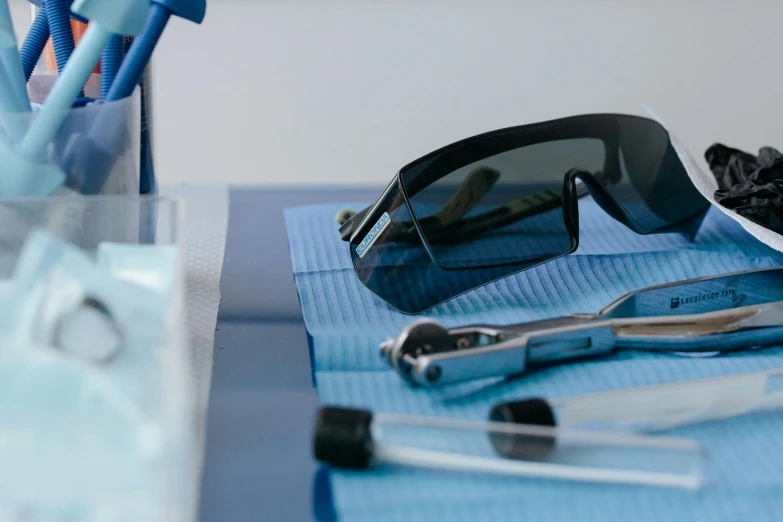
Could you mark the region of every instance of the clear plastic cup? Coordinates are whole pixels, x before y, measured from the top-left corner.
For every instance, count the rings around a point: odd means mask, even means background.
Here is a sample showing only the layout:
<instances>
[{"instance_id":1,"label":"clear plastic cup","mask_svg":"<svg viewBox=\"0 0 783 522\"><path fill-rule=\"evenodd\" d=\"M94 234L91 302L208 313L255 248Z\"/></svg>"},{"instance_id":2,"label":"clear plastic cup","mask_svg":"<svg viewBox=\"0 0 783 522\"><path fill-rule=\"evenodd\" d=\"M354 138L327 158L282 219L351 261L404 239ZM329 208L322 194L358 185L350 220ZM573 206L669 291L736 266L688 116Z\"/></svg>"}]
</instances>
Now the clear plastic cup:
<instances>
[{"instance_id":1,"label":"clear plastic cup","mask_svg":"<svg viewBox=\"0 0 783 522\"><path fill-rule=\"evenodd\" d=\"M164 258L170 269L165 304L161 342L124 345L115 358L105 364L91 364L47 346L0 336L0 463L0 521L41 522L61 519L76 522L143 520L153 522L174 522L195 520L197 466L188 341L184 313L184 279L178 244L182 210L178 201L152 197L97 196L78 198L78 215L63 226L62 218L75 209L72 198L54 198L0 201L0 276L5 282L0 291L5 293L28 238L42 229L76 247L129 281L153 288L160 283L149 276ZM128 251L141 253L128 268L121 265ZM107 251L120 252L115 259L106 259ZM134 328L143 329L149 325L134 323Z\"/></svg>"},{"instance_id":2,"label":"clear plastic cup","mask_svg":"<svg viewBox=\"0 0 783 522\"><path fill-rule=\"evenodd\" d=\"M41 161L51 160L62 169L66 176L65 186L81 194L94 195L102 194L131 195L139 193L140 123L140 94L138 89L134 95L116 102L93 104L69 110L59 131ZM0 114L0 140L13 146L18 143L36 116L35 112L11 114ZM53 84L50 74L31 78L31 89L33 101L41 101Z\"/></svg>"}]
</instances>

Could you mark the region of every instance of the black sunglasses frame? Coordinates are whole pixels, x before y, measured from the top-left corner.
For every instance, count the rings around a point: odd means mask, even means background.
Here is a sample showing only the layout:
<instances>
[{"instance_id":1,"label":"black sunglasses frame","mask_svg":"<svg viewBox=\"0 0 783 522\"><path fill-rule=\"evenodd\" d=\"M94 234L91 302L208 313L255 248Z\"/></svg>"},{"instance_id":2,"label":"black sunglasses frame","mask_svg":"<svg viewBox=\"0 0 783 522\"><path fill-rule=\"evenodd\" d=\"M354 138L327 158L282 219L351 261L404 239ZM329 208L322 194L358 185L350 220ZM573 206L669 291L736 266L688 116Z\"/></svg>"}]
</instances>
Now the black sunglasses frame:
<instances>
[{"instance_id":1,"label":"black sunglasses frame","mask_svg":"<svg viewBox=\"0 0 783 522\"><path fill-rule=\"evenodd\" d=\"M669 225L652 229L641 226L606 189L603 183L613 181L612 174L619 172L620 158L619 128L607 125L601 133L584 133L579 124L587 118L634 118L651 121L645 118L615 114L588 114L533 124L499 129L464 139L436 150L402 167L375 203L359 212L346 222L341 229L341 235L351 246L378 221L378 209L387 207L386 200L393 191L399 190L412 220L410 233L415 233L433 263L443 270L456 271L467 271L522 264L520 272L573 253L579 247L579 222L578 199L589 192L598 205L609 215L640 235L673 231L679 231L693 238L710 204L691 184L687 196L694 211ZM547 254L538 262L521 262L517 260L473 267L460 267L446 266L438 260L414 210L410 199L420 191L465 165L506 151L550 141L558 141L575 138L597 138L607 144L603 170L599 176L581 168L572 168L564 175L562 191L563 222L571 241L570 248L561 254ZM535 139L521 140L518 133L529 133L535 129ZM666 132L667 153L674 154L670 138ZM478 286L512 275L515 271L488 281ZM683 177L689 180L681 162L678 157ZM583 183L585 190L576 184L577 179ZM450 299L471 290L465 290L454 295ZM418 313L427 309L412 312Z\"/></svg>"}]
</instances>

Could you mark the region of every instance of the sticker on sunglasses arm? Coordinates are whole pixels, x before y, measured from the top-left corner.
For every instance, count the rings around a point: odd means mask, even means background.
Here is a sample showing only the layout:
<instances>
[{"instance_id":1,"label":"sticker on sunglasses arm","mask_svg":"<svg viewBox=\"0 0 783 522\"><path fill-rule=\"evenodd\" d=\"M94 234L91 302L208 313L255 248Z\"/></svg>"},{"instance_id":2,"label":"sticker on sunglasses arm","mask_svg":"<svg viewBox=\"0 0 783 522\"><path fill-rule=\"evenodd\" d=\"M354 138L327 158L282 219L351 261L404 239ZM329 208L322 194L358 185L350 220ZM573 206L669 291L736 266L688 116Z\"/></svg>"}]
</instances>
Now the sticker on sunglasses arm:
<instances>
[{"instance_id":1,"label":"sticker on sunglasses arm","mask_svg":"<svg viewBox=\"0 0 783 522\"><path fill-rule=\"evenodd\" d=\"M356 252L362 259L366 253L385 229L387 228L390 223L390 218L387 212L383 214L365 237L356 248Z\"/></svg>"}]
</instances>

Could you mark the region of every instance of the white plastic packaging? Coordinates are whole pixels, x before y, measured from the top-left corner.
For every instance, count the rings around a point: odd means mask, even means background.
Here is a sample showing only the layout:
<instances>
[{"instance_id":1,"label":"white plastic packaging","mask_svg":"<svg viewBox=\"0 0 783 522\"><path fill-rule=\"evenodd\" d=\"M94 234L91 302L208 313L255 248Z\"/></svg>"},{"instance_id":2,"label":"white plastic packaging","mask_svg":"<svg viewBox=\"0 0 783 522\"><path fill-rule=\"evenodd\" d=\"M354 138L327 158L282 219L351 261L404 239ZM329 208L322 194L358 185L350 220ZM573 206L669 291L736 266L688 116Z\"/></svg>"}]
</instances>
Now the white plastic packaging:
<instances>
[{"instance_id":1,"label":"white plastic packaging","mask_svg":"<svg viewBox=\"0 0 783 522\"><path fill-rule=\"evenodd\" d=\"M159 338L160 342L126 342L110 360L99 362L48 345L45 338L29 342L10 337L4 324L0 343L0 522L107 522L134 521L157 522L192 522L196 517L198 461L194 423L190 354L185 322L183 265L179 240L180 209L176 201L154 198L104 196L84 199L78 226L59 238L68 242L68 249L53 248L56 253L79 247L74 255L86 254L97 269L127 285L136 285L141 295L157 295L164 306L158 325L133 323L145 314L122 316L135 331L128 337L136 340L146 338L138 332L151 332L150 339ZM24 232L1 235L14 241L0 241L0 303L5 303L15 284L9 279L20 269L14 263L25 247ZM0 203L6 212L16 213L27 228L37 216L57 215L57 206L72 203L54 198ZM51 259L52 267L64 266L62 260ZM41 230L30 226L27 236Z\"/></svg>"}]
</instances>

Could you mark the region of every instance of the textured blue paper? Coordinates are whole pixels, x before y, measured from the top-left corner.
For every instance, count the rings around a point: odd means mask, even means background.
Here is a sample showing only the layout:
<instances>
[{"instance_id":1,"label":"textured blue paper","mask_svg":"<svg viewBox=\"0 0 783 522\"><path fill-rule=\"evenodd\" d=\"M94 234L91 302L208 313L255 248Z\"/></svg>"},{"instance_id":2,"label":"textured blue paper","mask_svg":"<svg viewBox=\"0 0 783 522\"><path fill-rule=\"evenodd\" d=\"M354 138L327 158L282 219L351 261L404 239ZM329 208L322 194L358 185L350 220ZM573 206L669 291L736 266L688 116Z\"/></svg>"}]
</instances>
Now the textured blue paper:
<instances>
[{"instance_id":1,"label":"textured blue paper","mask_svg":"<svg viewBox=\"0 0 783 522\"><path fill-rule=\"evenodd\" d=\"M534 395L559 396L704 377L783 366L783 349L767 349L705 359L626 352L615 357L553 368L513 382L491 379L433 391L411 389L385 367L378 354L378 342L396 333L414 317L401 314L379 300L358 281L352 269L347 243L341 242L333 215L346 205L320 205L285 211L295 278L308 332L312 336L313 364L322 403L358 406L380 411L483 419L496 402ZM783 413L770 413L676 430L672 434L698 438L710 452L709 485L697 493L651 488L595 485L405 469L381 469L361 473L333 472L332 477L335 505L341 520L507 520L646 521L735 520L746 517L756 520L779 520L783 513L783 441ZM577 312L594 312L628 291L656 284L707 275L783 264L783 255L758 242L729 217L711 209L693 242L678 234L639 236L610 218L589 200L580 200L580 248L575 254L477 289L425 313L448 325L482 322L502 324L546 318ZM357 203L346 206L357 209L365 206Z\"/></svg>"}]
</instances>

